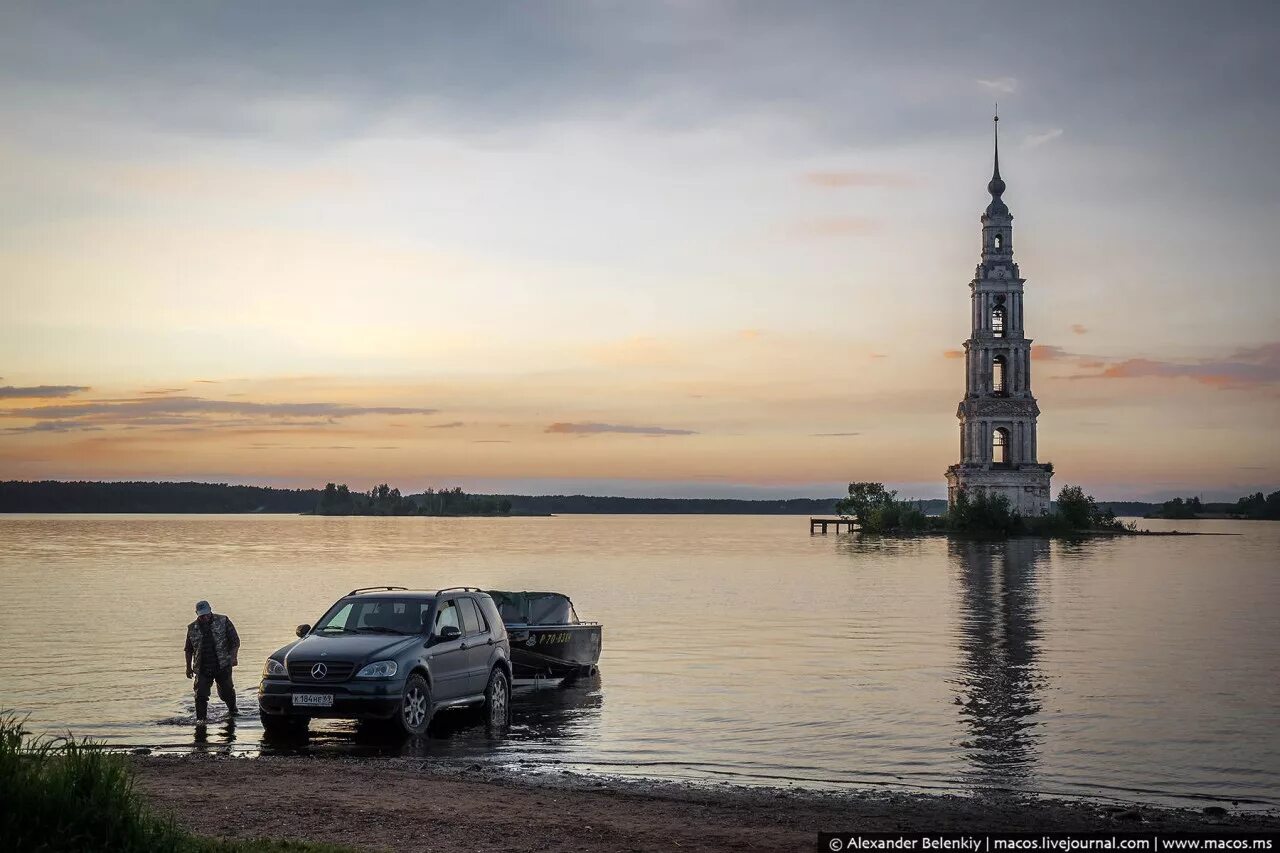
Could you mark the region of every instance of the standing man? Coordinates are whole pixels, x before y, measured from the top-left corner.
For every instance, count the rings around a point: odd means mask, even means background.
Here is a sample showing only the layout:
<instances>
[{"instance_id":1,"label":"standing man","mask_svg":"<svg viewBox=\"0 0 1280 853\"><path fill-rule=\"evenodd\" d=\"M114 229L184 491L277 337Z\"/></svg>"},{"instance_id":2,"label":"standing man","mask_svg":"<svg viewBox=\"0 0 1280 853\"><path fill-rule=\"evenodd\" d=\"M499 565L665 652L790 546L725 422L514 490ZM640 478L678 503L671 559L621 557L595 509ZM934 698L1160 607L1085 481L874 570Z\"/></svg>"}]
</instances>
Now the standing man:
<instances>
[{"instance_id":1,"label":"standing man","mask_svg":"<svg viewBox=\"0 0 1280 853\"><path fill-rule=\"evenodd\" d=\"M216 682L219 698L227 705L229 716L237 717L236 696L232 678L232 668L238 664L239 637L233 624L227 616L213 613L209 602L202 600L195 604L196 620L188 624L185 645L186 677L195 679L194 684L197 726L206 724L207 707L211 684Z\"/></svg>"}]
</instances>

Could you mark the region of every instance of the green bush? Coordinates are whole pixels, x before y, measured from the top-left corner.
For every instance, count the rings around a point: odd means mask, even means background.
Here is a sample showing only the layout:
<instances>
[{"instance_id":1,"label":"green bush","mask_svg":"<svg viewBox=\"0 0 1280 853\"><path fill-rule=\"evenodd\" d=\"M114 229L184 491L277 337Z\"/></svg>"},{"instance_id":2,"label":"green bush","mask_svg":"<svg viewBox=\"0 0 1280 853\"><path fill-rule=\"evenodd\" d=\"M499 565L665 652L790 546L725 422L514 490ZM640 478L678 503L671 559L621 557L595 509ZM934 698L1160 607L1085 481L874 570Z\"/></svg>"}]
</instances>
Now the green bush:
<instances>
[{"instance_id":1,"label":"green bush","mask_svg":"<svg viewBox=\"0 0 1280 853\"><path fill-rule=\"evenodd\" d=\"M172 819L153 814L136 789L133 770L126 756L103 750L93 741L32 736L14 714L0 712L0 837L6 840L6 849L30 851L103 851L107 853L238 853L242 851L338 851L342 848L290 841L208 839L195 836L178 827Z\"/></svg>"},{"instance_id":2,"label":"green bush","mask_svg":"<svg viewBox=\"0 0 1280 853\"><path fill-rule=\"evenodd\" d=\"M958 493L955 501L945 517L945 524L948 531L984 535L1011 535L1021 532L1022 519L1012 508L1007 496L979 491L971 497L967 490L961 489Z\"/></svg>"},{"instance_id":3,"label":"green bush","mask_svg":"<svg viewBox=\"0 0 1280 853\"><path fill-rule=\"evenodd\" d=\"M854 517L861 532L877 534L894 533L919 533L929 529L932 525L929 517L909 502L896 500L897 492L885 489L884 485L879 483L860 482L849 484L847 497L839 501L836 506L837 513Z\"/></svg>"}]
</instances>

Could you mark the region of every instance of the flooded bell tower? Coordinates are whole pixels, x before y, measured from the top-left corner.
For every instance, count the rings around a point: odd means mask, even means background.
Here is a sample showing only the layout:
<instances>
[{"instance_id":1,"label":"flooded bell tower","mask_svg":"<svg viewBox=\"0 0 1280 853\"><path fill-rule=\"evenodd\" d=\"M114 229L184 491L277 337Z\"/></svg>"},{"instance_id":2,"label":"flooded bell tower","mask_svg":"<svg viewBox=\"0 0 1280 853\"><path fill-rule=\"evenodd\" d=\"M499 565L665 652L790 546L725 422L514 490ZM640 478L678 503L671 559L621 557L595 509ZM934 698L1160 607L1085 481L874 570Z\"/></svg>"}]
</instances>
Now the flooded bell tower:
<instances>
[{"instance_id":1,"label":"flooded bell tower","mask_svg":"<svg viewBox=\"0 0 1280 853\"><path fill-rule=\"evenodd\" d=\"M993 125L995 136L994 170L988 189L992 198L981 218L982 230L981 258L970 286L971 292L971 335L965 343L966 392L957 412L960 429L960 462L947 468L948 502L953 505L960 489L972 496L981 492L1006 495L1012 508L1024 516L1038 516L1048 511L1052 466L1037 462L1037 403L1031 392L1031 340L1025 336L1023 321L1023 284L1017 263L1013 259L1012 216L1001 197L1006 188L998 167L998 114Z\"/></svg>"}]
</instances>

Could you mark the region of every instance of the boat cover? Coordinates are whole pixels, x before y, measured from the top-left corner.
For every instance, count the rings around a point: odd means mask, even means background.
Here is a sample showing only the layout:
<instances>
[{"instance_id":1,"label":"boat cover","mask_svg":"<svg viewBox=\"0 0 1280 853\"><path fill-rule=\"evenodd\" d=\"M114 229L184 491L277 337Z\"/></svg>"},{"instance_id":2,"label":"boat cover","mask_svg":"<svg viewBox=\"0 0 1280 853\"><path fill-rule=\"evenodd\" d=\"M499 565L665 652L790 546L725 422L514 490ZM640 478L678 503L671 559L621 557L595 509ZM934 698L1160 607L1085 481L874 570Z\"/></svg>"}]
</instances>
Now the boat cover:
<instances>
[{"instance_id":1,"label":"boat cover","mask_svg":"<svg viewBox=\"0 0 1280 853\"><path fill-rule=\"evenodd\" d=\"M563 594L551 592L510 592L486 590L497 605L505 624L552 625L579 624L579 620L574 610L571 600Z\"/></svg>"}]
</instances>

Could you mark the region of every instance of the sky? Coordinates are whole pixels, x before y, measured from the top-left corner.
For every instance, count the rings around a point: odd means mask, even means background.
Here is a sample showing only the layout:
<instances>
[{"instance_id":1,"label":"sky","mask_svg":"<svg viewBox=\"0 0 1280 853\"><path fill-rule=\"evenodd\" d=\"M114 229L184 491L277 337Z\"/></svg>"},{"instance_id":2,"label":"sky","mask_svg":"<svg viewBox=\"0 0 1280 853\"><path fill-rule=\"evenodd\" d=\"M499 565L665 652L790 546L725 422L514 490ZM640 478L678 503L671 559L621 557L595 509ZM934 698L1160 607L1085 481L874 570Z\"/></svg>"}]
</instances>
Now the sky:
<instances>
[{"instance_id":1,"label":"sky","mask_svg":"<svg viewBox=\"0 0 1280 853\"><path fill-rule=\"evenodd\" d=\"M6 2L0 22L0 479L186 479L298 486L338 482L528 493L767 497L836 495L852 480L885 481L907 497L943 497L945 468L956 461L969 293L991 165L991 111L999 100L1002 169L1025 287L1041 460L1055 463L1055 487L1078 482L1102 499L1235 496L1280 488L1280 174L1274 149L1280 132L1280 7L1273 3L630 2L81 4Z\"/></svg>"}]
</instances>

